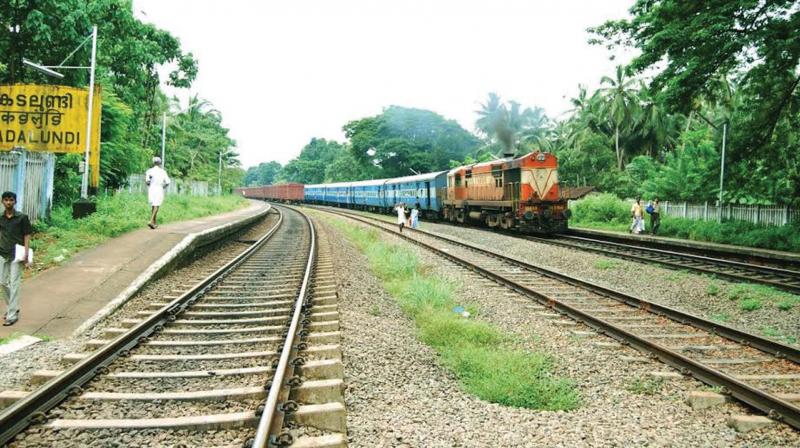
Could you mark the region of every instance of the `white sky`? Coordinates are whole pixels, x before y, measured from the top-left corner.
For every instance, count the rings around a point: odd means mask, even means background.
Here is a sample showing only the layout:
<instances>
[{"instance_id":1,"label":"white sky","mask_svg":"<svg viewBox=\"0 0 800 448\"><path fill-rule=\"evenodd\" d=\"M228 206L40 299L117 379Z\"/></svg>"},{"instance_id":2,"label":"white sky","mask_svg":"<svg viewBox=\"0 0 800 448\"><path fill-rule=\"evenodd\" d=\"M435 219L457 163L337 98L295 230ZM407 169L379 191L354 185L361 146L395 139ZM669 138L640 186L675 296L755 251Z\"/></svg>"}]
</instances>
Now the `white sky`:
<instances>
[{"instance_id":1,"label":"white sky","mask_svg":"<svg viewBox=\"0 0 800 448\"><path fill-rule=\"evenodd\" d=\"M190 91L166 90L183 98L197 92L223 113L224 123L236 140L244 167L271 160L287 163L313 136L345 141L341 128L348 121L378 114L389 104L427 109L456 120L467 130L474 130L475 112L491 91L527 106L541 106L553 118L569 109L568 98L577 95L579 82L595 89L602 75L612 75L615 65L630 60L630 54L618 54L616 61L609 61L610 54L603 46L589 46L586 28L626 16L632 0L485 0L298 0L288 1L134 0L135 15L179 37L184 51L192 52L199 61L199 75Z\"/></svg>"}]
</instances>

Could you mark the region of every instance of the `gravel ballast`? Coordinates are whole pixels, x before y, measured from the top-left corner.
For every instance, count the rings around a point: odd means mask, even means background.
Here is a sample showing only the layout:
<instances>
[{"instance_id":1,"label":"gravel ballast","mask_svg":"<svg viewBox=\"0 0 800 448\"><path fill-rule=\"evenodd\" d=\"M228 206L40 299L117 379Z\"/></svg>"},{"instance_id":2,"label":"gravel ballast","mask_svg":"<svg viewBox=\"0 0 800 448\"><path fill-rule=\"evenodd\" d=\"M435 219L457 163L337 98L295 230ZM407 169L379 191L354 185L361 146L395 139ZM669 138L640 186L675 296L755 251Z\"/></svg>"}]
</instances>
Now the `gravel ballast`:
<instances>
[{"instance_id":1,"label":"gravel ballast","mask_svg":"<svg viewBox=\"0 0 800 448\"><path fill-rule=\"evenodd\" d=\"M580 392L581 404L577 410L568 412L539 411L511 408L485 402L463 392L456 378L439 365L434 351L417 340L415 326L401 311L366 268L366 259L339 236L329 236L342 282L340 307L345 358L345 379L347 383L348 427L351 447L400 446L450 447L455 446L755 446L800 446L799 434L784 424L740 435L726 426L726 416L748 412L740 405L730 404L704 411L692 411L683 401L689 391L704 389L702 383L689 379L662 381L652 379L649 372L670 370L665 366L654 362L635 363L622 360L623 356L642 357L638 352L627 348L602 348L594 344L612 341L599 336L578 336L572 331L589 331L584 327L560 327L541 315L529 300L505 288L482 279L435 256L419 252L416 247L393 237L384 237L413 248L425 263L458 286L463 305L476 305L479 311L478 318L516 335L529 349L547 353L555 359L555 375L572 378ZM322 225L323 231L337 234L330 226Z\"/></svg>"}]
</instances>

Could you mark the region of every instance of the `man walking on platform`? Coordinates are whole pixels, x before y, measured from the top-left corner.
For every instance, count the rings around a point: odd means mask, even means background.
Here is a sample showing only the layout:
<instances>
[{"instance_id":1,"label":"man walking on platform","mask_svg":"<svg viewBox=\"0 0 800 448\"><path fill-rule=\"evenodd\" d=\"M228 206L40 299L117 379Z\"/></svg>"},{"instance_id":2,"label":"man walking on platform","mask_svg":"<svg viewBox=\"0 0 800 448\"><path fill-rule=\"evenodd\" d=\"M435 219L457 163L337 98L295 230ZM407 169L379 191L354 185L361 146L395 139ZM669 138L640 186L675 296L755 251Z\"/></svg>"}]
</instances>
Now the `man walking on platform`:
<instances>
[{"instance_id":1,"label":"man walking on platform","mask_svg":"<svg viewBox=\"0 0 800 448\"><path fill-rule=\"evenodd\" d=\"M16 194L8 191L2 194L2 201L4 209L3 215L0 219L0 288L4 292L7 308L4 326L10 326L17 322L19 315L19 291L23 269L29 265L29 246L32 229L29 219L26 215L15 210L16 200Z\"/></svg>"},{"instance_id":2,"label":"man walking on platform","mask_svg":"<svg viewBox=\"0 0 800 448\"><path fill-rule=\"evenodd\" d=\"M148 186L148 199L151 206L151 219L148 225L152 230L158 226L156 220L159 209L164 199L166 187L170 184L170 180L166 172L161 166L162 161L160 157L154 157L153 162L154 166L147 170L145 174L145 181Z\"/></svg>"}]
</instances>

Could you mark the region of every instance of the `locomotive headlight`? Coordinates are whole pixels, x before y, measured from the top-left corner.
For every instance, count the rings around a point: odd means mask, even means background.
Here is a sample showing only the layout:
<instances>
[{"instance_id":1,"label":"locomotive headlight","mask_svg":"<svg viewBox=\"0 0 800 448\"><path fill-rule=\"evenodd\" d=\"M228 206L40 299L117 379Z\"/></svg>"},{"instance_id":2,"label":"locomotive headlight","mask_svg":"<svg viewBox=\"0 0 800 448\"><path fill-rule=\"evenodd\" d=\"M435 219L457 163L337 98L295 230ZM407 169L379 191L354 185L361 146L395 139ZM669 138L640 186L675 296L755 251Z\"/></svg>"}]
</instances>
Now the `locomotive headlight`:
<instances>
[{"instance_id":1,"label":"locomotive headlight","mask_svg":"<svg viewBox=\"0 0 800 448\"><path fill-rule=\"evenodd\" d=\"M542 153L538 154L536 159L541 162L545 161L546 157L546 155Z\"/></svg>"}]
</instances>

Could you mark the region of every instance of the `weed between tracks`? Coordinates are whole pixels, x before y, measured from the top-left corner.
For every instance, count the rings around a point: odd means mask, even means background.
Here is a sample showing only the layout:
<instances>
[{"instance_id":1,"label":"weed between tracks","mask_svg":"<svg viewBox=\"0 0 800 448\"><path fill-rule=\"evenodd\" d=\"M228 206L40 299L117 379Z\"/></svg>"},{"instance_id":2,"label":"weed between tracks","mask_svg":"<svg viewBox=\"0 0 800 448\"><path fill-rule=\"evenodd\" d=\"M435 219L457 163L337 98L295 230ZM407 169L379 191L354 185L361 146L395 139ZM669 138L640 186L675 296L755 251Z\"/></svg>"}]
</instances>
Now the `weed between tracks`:
<instances>
[{"instance_id":1,"label":"weed between tracks","mask_svg":"<svg viewBox=\"0 0 800 448\"><path fill-rule=\"evenodd\" d=\"M412 318L416 324L422 341L436 350L442 363L456 375L467 392L487 401L515 407L546 410L569 410L578 407L579 398L574 384L568 380L552 376L552 359L547 355L513 348L513 337L503 334L496 328L486 323L468 319L451 311L457 304L454 300L455 286L447 281L432 274L430 268L422 264L411 249L382 241L377 229L364 230L347 226L338 219L328 219L330 223L346 236L368 258L372 272L382 281L384 289L396 299L404 312ZM477 311L473 307L466 307L473 317Z\"/></svg>"}]
</instances>

